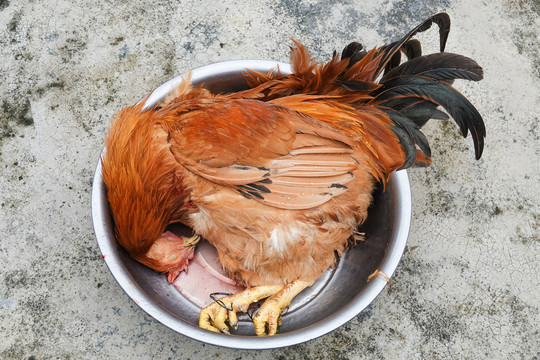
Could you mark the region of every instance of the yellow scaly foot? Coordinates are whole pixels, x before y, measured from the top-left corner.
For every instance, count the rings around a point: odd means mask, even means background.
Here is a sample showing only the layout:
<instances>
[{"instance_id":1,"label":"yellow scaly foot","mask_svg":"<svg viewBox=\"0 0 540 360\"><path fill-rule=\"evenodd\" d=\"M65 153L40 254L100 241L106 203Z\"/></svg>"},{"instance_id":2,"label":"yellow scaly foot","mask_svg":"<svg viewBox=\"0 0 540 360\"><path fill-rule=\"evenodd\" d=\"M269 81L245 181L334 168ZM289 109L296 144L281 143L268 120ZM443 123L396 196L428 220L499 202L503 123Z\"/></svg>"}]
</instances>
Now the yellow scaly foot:
<instances>
[{"instance_id":1,"label":"yellow scaly foot","mask_svg":"<svg viewBox=\"0 0 540 360\"><path fill-rule=\"evenodd\" d=\"M280 291L285 286L281 285L268 285L266 286L260 286L247 289L237 294L224 297L213 303L201 310L199 320L199 326L204 329L216 332L226 333L229 334L229 327L225 324L228 323L232 328L237 329L238 321L236 314L238 312L246 312L250 304L273 295Z\"/></svg>"},{"instance_id":2,"label":"yellow scaly foot","mask_svg":"<svg viewBox=\"0 0 540 360\"><path fill-rule=\"evenodd\" d=\"M198 244L201 239L201 236L196 234L191 237L187 238L185 237L181 237L184 241L182 245L184 247L185 247L189 248L193 250L197 244Z\"/></svg>"},{"instance_id":3,"label":"yellow scaly foot","mask_svg":"<svg viewBox=\"0 0 540 360\"><path fill-rule=\"evenodd\" d=\"M256 334L259 336L271 336L276 334L278 326L281 325L281 314L285 308L289 306L293 298L305 288L312 285L313 281L309 282L297 280L284 287L266 300L258 311L253 320Z\"/></svg>"}]
</instances>

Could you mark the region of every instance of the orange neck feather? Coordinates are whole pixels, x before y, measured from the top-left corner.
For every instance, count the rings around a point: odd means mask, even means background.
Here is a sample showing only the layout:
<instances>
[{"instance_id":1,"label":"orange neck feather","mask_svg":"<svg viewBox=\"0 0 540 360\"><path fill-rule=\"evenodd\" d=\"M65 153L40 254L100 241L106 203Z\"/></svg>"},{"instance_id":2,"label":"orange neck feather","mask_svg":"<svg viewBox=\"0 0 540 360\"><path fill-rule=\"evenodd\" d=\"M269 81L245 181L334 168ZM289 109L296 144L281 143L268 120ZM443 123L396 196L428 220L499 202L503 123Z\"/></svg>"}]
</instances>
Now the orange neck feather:
<instances>
[{"instance_id":1,"label":"orange neck feather","mask_svg":"<svg viewBox=\"0 0 540 360\"><path fill-rule=\"evenodd\" d=\"M117 237L122 246L134 256L139 257L144 255L153 243L163 232L172 219L179 217L178 211L182 206L186 195L181 185L182 179L176 177L176 163L169 149L167 134L159 123L154 110L143 111L141 105L123 109L113 123L105 141L106 151L102 160L103 178L107 188L107 192L116 227Z\"/></svg>"}]
</instances>

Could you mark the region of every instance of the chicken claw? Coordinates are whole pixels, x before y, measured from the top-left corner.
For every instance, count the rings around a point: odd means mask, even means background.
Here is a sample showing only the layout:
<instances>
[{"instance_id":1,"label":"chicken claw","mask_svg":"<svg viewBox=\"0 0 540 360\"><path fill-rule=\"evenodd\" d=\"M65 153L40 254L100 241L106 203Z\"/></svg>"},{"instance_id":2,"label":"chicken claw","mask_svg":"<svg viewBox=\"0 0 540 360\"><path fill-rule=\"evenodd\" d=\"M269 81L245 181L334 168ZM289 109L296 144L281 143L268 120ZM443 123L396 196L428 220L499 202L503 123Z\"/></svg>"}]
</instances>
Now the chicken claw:
<instances>
[{"instance_id":1,"label":"chicken claw","mask_svg":"<svg viewBox=\"0 0 540 360\"><path fill-rule=\"evenodd\" d=\"M297 280L284 287L266 300L258 311L253 320L255 328L256 335L261 336L272 336L276 334L278 326L281 325L281 314L285 308L289 306L293 298L305 288L312 285L314 283L298 280Z\"/></svg>"},{"instance_id":2,"label":"chicken claw","mask_svg":"<svg viewBox=\"0 0 540 360\"><path fill-rule=\"evenodd\" d=\"M237 312L246 312L250 304L278 293L285 286L281 285L266 285L247 289L237 294L226 296L214 302L205 308L201 310L199 320L199 326L204 329L211 331L229 334L229 328L226 323L234 329L238 327Z\"/></svg>"}]
</instances>

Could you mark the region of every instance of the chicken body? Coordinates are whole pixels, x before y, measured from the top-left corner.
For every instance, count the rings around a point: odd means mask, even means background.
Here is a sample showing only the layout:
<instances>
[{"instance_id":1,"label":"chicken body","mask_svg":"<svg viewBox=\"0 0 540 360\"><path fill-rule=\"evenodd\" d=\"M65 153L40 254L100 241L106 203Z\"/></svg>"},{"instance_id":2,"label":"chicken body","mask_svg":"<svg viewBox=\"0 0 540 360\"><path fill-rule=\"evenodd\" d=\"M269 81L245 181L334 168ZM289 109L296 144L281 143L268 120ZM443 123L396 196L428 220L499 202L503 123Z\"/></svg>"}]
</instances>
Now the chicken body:
<instances>
[{"instance_id":1,"label":"chicken body","mask_svg":"<svg viewBox=\"0 0 540 360\"><path fill-rule=\"evenodd\" d=\"M199 175L191 173L184 178L184 183L190 190L190 200L199 210L191 213L186 224L211 242L218 250L221 264L232 278L247 286L282 283L286 284L298 279L313 281L336 261L335 252L342 253L356 226L365 220L374 184L373 178L365 169L363 153L352 151L341 144L334 150L335 154L323 152L332 150L330 145L304 145L304 136L291 131L286 133L291 139L278 160L266 161L256 164L261 180L249 183L254 185L237 188L207 180L202 182ZM242 111L268 106L257 101L227 101L227 106L236 106ZM312 150L318 146L315 153L289 155L297 151ZM294 171L301 172L302 178L288 177ZM279 119L281 125L283 121L293 130L292 121ZM340 194L340 201L327 201ZM321 166L322 157L331 165ZM308 142L320 140L307 135ZM327 176L317 177L321 172L328 172ZM260 122L267 118L254 119ZM294 170L303 166L304 170ZM301 119L300 115L293 115ZM311 165L315 161L317 166Z\"/></svg>"},{"instance_id":2,"label":"chicken body","mask_svg":"<svg viewBox=\"0 0 540 360\"><path fill-rule=\"evenodd\" d=\"M464 137L471 130L478 159L481 155L485 133L483 121L474 107L450 85L455 78L481 80L482 70L474 61L462 56L443 52L450 21L446 14L438 14L427 20L396 42L367 52L357 43L352 43L325 65L311 59L305 47L298 43L291 53L292 75L283 76L277 71L266 74L252 72L246 76L251 89L237 93L217 95L201 88L192 88L187 81L170 97L154 108L144 111L141 105L126 108L117 117L107 137L103 173L119 242L137 260L159 271L167 272L171 282L186 265L192 250L183 240L165 232L166 225L181 221L213 244L218 251L221 264L230 277L250 288L243 296L234 296L224 301L235 311L227 311L218 305L202 311L201 326L211 330L227 332L226 322L235 327L237 311L244 311L249 303L270 296L255 322L258 335L275 333L281 311L299 291L312 283L331 266L347 247L357 226L365 220L376 182L385 182L392 171L418 163L431 164L429 144L419 129L430 118L448 118L437 106L443 106L458 124ZM421 57L420 44L410 38L417 32L426 30L434 22L441 28L441 53ZM400 65L400 52L409 59Z\"/></svg>"}]
</instances>

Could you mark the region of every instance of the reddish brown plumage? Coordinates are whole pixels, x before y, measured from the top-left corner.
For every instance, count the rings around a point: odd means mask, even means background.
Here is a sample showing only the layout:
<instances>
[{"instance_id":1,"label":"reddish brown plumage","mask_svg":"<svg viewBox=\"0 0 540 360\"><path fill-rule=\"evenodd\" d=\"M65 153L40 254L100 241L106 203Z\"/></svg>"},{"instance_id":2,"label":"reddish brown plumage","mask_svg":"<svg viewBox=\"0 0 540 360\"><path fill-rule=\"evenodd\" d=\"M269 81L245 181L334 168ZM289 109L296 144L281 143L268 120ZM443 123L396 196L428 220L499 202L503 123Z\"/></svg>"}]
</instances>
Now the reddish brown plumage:
<instances>
[{"instance_id":1,"label":"reddish brown plumage","mask_svg":"<svg viewBox=\"0 0 540 360\"><path fill-rule=\"evenodd\" d=\"M180 255L159 259L151 249L156 243L165 244L161 239L167 224L182 221L217 247L222 265L234 279L249 286L290 282L298 279L312 281L334 263L335 255L343 252L357 225L364 221L376 181L384 183L392 171L409 166L415 161L428 166L431 162L429 148L417 124L441 113L435 106L445 104L439 92L445 90L449 98L459 96L448 90L452 81L466 71L480 76L481 69L470 70L472 60L462 57L453 60L453 69L431 73L434 64L424 65L416 47L407 54L421 60L403 69L393 59L416 32L426 30L432 22L445 26L445 16L440 14L429 19L399 42L364 52L358 43L345 49L341 59L337 54L326 64L319 64L312 60L305 47L296 41L291 53L292 75L284 76L276 71L266 74L252 72L245 75L251 89L237 93L218 95L184 85L158 107L143 111L141 105L126 108L116 118L107 137L103 166L103 175L116 226L117 238L124 248L139 261L159 271L170 271L179 265ZM473 134L478 155L485 130L469 108L456 110L447 106L447 110L455 117L465 135L468 128ZM392 70L392 77L379 83L374 80ZM473 120L466 120L469 111Z\"/></svg>"}]
</instances>

